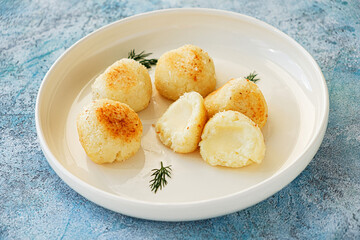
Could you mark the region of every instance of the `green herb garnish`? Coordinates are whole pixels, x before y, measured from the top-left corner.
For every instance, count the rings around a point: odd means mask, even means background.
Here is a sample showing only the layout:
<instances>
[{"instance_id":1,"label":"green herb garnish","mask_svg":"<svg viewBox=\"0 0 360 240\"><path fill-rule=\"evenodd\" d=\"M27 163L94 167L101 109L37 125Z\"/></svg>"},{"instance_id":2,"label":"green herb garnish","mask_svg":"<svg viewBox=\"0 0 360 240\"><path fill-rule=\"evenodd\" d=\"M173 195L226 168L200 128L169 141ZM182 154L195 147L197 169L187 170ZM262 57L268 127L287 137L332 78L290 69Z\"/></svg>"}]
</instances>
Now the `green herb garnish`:
<instances>
[{"instance_id":1,"label":"green herb garnish","mask_svg":"<svg viewBox=\"0 0 360 240\"><path fill-rule=\"evenodd\" d=\"M150 181L150 187L152 192L153 190L155 194L158 190L160 187L160 191L167 183L166 177L172 178L171 177L170 173L171 175L172 168L171 170L171 165L165 167L163 166L163 162L161 162L161 168L159 169L152 169L153 172L151 176L155 177Z\"/></svg>"},{"instance_id":2,"label":"green herb garnish","mask_svg":"<svg viewBox=\"0 0 360 240\"><path fill-rule=\"evenodd\" d=\"M145 53L145 51L143 51L138 54L135 53L135 49L132 49L128 54L128 58L131 59L135 59L133 60L138 61L147 68L151 68L151 65L155 65L156 64L158 60L156 59L147 59L145 58L149 56L153 53Z\"/></svg>"},{"instance_id":3,"label":"green herb garnish","mask_svg":"<svg viewBox=\"0 0 360 240\"><path fill-rule=\"evenodd\" d=\"M250 73L248 76L244 77L250 81L254 82L255 83L261 79L257 78L256 78L258 74L254 71L255 72Z\"/></svg>"}]
</instances>

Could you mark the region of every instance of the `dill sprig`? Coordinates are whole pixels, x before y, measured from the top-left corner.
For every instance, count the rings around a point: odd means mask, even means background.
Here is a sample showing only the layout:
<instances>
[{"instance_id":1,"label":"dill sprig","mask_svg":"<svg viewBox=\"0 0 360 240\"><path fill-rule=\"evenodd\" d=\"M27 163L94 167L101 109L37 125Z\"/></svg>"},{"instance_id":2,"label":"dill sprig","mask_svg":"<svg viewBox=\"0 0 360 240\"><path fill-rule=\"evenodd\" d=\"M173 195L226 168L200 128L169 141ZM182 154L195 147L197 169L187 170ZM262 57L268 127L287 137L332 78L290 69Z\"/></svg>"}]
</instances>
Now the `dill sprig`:
<instances>
[{"instance_id":1,"label":"dill sprig","mask_svg":"<svg viewBox=\"0 0 360 240\"><path fill-rule=\"evenodd\" d=\"M128 58L131 59L135 59L133 60L138 61L147 68L151 68L151 65L155 65L156 64L158 60L156 59L147 59L145 58L149 56L153 53L145 53L145 51L143 51L138 54L135 53L135 49L132 49L128 54Z\"/></svg>"},{"instance_id":2,"label":"dill sprig","mask_svg":"<svg viewBox=\"0 0 360 240\"><path fill-rule=\"evenodd\" d=\"M171 165L165 167L163 166L163 162L161 162L161 168L159 169L152 169L153 172L151 176L153 176L153 178L150 182L150 187L152 192L153 190L155 194L158 190L160 187L160 191L167 183L166 177L167 177L171 178L171 174L172 168L171 170Z\"/></svg>"},{"instance_id":3,"label":"dill sprig","mask_svg":"<svg viewBox=\"0 0 360 240\"><path fill-rule=\"evenodd\" d=\"M255 83L261 79L257 78L256 78L258 74L254 71L255 72L250 73L248 76L244 77L250 81L254 82Z\"/></svg>"}]
</instances>

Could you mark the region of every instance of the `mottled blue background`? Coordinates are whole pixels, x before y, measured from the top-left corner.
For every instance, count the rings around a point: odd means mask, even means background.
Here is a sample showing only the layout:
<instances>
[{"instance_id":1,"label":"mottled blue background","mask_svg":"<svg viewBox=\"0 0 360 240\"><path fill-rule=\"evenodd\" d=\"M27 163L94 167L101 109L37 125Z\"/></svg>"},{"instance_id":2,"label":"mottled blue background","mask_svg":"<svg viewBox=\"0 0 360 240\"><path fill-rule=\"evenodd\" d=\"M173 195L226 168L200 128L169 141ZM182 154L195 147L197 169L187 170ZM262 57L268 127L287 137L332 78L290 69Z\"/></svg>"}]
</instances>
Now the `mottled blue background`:
<instances>
[{"instance_id":1,"label":"mottled blue background","mask_svg":"<svg viewBox=\"0 0 360 240\"><path fill-rule=\"evenodd\" d=\"M360 55L360 1L299 1L295 0L274 1L260 0L254 1L212 0L190 1L186 0L118 1L65 1L61 0L13 1L0 0L0 196L0 239L160 239L167 238L190 239L237 239L241 238L286 239L292 238L305 239L360 239ZM292 37L309 51L321 67L328 85L330 97L330 111L328 129L320 149L308 167L290 184L272 197L248 209L218 218L200 221L171 223L140 220L109 211L88 201L67 186L49 166L41 150L37 139L34 117L35 102L39 86L48 69L65 50L78 40L96 29L119 19L136 14L153 10L174 7L201 7L225 9L253 16L278 28Z\"/></svg>"}]
</instances>

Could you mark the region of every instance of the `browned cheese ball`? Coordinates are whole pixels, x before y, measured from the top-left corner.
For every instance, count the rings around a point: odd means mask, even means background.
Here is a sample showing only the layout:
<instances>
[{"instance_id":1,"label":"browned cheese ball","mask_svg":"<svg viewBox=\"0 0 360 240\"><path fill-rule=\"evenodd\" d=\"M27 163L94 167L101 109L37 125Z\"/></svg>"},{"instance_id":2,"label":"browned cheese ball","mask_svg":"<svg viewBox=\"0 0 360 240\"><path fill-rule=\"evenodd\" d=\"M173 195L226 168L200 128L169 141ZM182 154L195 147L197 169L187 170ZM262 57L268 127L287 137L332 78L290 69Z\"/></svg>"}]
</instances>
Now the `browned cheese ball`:
<instances>
[{"instance_id":1,"label":"browned cheese ball","mask_svg":"<svg viewBox=\"0 0 360 240\"><path fill-rule=\"evenodd\" d=\"M258 86L254 83L246 79L242 78L238 78L236 79L232 79L220 88L210 94L204 99L204 103L209 117L210 117L219 112L226 110L232 110L237 111L247 116L261 128L265 125L268 115L268 111L267 104L263 95L261 91Z\"/></svg>"},{"instance_id":2,"label":"browned cheese ball","mask_svg":"<svg viewBox=\"0 0 360 240\"><path fill-rule=\"evenodd\" d=\"M193 91L200 93L204 97L214 90L216 86L216 80L214 63L209 54L199 47L192 45L186 45L177 49L167 52L160 57L156 66L155 75L155 84L156 88L161 95L171 100L176 100L185 93Z\"/></svg>"},{"instance_id":3,"label":"browned cheese ball","mask_svg":"<svg viewBox=\"0 0 360 240\"><path fill-rule=\"evenodd\" d=\"M91 160L98 164L109 163L116 161L123 161L131 157L139 150L142 133L142 124L137 114L126 104L111 100L104 99L94 101L84 108L82 112L78 115L77 122L77 128L79 136L79 140L86 153Z\"/></svg>"},{"instance_id":4,"label":"browned cheese ball","mask_svg":"<svg viewBox=\"0 0 360 240\"><path fill-rule=\"evenodd\" d=\"M148 106L152 95L152 88L151 79L147 70L142 64L132 59L122 59L117 61L110 66L100 75L97 78L92 86L93 99L100 99L105 98L125 103L131 107L136 112L143 110Z\"/></svg>"}]
</instances>

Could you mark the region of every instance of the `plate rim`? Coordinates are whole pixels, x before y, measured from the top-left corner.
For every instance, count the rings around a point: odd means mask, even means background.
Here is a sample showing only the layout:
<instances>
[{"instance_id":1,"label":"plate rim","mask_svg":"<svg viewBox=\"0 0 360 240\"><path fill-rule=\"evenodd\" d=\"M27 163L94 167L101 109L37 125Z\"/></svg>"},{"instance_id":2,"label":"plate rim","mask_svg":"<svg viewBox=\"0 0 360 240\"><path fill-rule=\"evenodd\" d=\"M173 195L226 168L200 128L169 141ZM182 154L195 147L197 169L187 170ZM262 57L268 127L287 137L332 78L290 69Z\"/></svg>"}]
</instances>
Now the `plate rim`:
<instances>
[{"instance_id":1,"label":"plate rim","mask_svg":"<svg viewBox=\"0 0 360 240\"><path fill-rule=\"evenodd\" d=\"M69 186L78 193L96 204L111 210L117 212L134 217L152 220L169 221L183 221L205 219L224 215L247 208L260 202L276 193L290 183L302 172L312 159L320 146L322 141L327 127L329 111L329 98L327 85L325 79L321 70L317 63L307 50L292 38L283 32L269 24L253 17L239 13L230 11L206 8L173 8L151 11L138 14L115 21L100 28L83 37L74 43L59 56L49 69L42 81L36 98L35 115L36 130L40 145L47 161L51 167L62 180ZM278 34L297 48L298 48L319 74L321 81L321 90L323 93L324 113L321 117L321 122L318 129L309 141L308 148L304 149L302 153L298 155L296 160L280 171L268 178L246 189L246 191L241 191L215 198L203 200L187 202L172 202L168 203L160 202L151 202L128 198L107 192L96 187L82 180L74 175L63 166L51 152L45 139L44 132L42 128L40 116L40 105L50 74L59 62L76 47L89 38L102 32L118 24L126 24L127 22L160 14L168 14L170 13L182 13L214 15L225 17L230 17L239 20L251 22ZM219 210L212 213L192 214L184 214L184 207L194 207L220 205L219 203L227 202L242 198L244 193L260 191L262 188L264 191L261 196L257 196L255 201L249 202L239 207L234 206ZM117 201L119 205L129 205L133 207L128 210L120 211L117 208L110 206L112 201ZM154 216L149 212L147 208L151 208L161 212L160 216ZM100 203L93 198L97 195L103 196L106 202ZM138 210L135 214L134 209L141 207L147 213L141 214ZM268 185L272 185L272 190L265 189ZM178 214L166 214L172 210ZM283 178L287 179L284 181L278 181ZM277 180L277 184L273 183Z\"/></svg>"}]
</instances>

